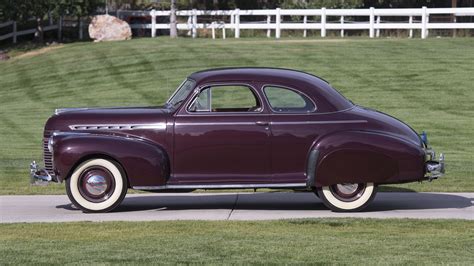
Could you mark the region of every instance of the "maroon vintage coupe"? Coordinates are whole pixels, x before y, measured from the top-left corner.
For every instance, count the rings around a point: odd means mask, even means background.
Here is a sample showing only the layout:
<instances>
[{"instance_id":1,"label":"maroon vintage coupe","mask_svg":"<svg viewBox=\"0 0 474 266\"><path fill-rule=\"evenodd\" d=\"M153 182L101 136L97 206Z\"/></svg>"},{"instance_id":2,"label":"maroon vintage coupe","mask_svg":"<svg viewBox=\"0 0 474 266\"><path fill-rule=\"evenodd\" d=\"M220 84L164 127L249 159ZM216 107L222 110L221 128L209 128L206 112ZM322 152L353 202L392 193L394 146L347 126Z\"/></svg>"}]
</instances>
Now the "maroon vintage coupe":
<instances>
[{"instance_id":1,"label":"maroon vintage coupe","mask_svg":"<svg viewBox=\"0 0 474 266\"><path fill-rule=\"evenodd\" d=\"M436 160L434 151L427 146L426 134L419 135L407 125L393 117L371 109L355 105L340 94L326 81L307 73L292 70L269 68L228 68L197 72L187 77L164 106L129 108L88 108L58 109L46 124L44 132L44 157L45 169L40 169L34 161L31 165L32 182L66 182L67 194L74 205L86 212L107 212L118 206L124 198L128 188L153 192L187 191L202 189L276 188L314 191L327 207L334 211L355 211L365 208L376 195L376 185L437 179L444 173L444 159L442 155Z\"/></svg>"}]
</instances>

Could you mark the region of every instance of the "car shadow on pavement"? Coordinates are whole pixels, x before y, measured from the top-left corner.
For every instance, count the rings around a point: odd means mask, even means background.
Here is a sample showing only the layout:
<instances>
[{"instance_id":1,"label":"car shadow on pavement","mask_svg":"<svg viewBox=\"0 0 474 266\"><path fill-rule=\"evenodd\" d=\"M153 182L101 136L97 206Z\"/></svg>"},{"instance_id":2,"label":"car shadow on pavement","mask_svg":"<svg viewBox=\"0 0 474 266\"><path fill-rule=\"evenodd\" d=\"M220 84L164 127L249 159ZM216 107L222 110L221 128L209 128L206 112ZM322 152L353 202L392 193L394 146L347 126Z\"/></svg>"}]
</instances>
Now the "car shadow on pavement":
<instances>
[{"instance_id":1,"label":"car shadow on pavement","mask_svg":"<svg viewBox=\"0 0 474 266\"><path fill-rule=\"evenodd\" d=\"M120 206L112 212L125 212L151 210L165 211L178 210L233 209L278 210L322 210L326 209L322 203L317 198L313 193L266 193L244 194L225 194L221 195L215 194L211 195L201 194L190 194L181 196L177 195L165 195L167 194L148 196L135 196L126 198ZM306 194L304 198L299 194ZM284 194L285 200L281 199Z\"/></svg>"},{"instance_id":2,"label":"car shadow on pavement","mask_svg":"<svg viewBox=\"0 0 474 266\"><path fill-rule=\"evenodd\" d=\"M147 195L129 195L114 212L128 212L152 210L160 211L183 210L229 209L242 210L276 210L315 211L328 210L318 198L312 193L272 193L218 194L195 194L171 195L167 194ZM473 198L447 194L437 193L388 192L390 193L379 193L374 200L363 212L378 212L398 210L411 210L456 209L467 208L473 206ZM55 208L61 208L69 210L79 210L71 204L59 205Z\"/></svg>"},{"instance_id":3,"label":"car shadow on pavement","mask_svg":"<svg viewBox=\"0 0 474 266\"><path fill-rule=\"evenodd\" d=\"M364 211L367 212L376 212L398 210L423 210L446 209L461 209L474 206L473 202L474 198L464 197L465 196L437 193L407 193L389 192L387 193L379 193L374 200Z\"/></svg>"}]
</instances>

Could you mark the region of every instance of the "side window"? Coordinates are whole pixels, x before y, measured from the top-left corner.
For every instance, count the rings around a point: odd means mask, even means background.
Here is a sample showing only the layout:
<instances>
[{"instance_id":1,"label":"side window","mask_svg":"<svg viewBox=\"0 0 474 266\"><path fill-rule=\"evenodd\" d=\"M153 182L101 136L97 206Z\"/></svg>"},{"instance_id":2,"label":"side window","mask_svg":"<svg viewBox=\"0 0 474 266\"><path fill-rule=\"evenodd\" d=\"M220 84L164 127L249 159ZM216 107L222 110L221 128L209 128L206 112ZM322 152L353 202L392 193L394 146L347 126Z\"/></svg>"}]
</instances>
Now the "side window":
<instances>
[{"instance_id":1,"label":"side window","mask_svg":"<svg viewBox=\"0 0 474 266\"><path fill-rule=\"evenodd\" d=\"M257 112L261 111L261 104L260 102L254 93L249 87L242 85L221 85L217 86L211 86L203 89L197 97L193 101L187 111L194 112Z\"/></svg>"},{"instance_id":2,"label":"side window","mask_svg":"<svg viewBox=\"0 0 474 266\"><path fill-rule=\"evenodd\" d=\"M313 102L307 97L303 94L293 90L281 87L275 86L267 86L263 89L270 105L275 112L281 112L294 113L301 112L299 113L307 112L311 112L315 110L315 106Z\"/></svg>"}]
</instances>

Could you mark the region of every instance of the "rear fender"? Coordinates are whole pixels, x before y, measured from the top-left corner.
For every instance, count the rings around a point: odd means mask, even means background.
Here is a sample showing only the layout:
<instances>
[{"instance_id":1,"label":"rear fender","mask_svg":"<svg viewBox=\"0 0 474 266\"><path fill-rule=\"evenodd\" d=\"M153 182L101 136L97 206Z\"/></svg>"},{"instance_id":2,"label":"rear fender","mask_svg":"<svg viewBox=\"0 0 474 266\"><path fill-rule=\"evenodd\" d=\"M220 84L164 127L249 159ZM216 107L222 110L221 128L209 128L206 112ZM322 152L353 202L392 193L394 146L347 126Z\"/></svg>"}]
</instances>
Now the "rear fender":
<instances>
[{"instance_id":1,"label":"rear fender","mask_svg":"<svg viewBox=\"0 0 474 266\"><path fill-rule=\"evenodd\" d=\"M62 181L70 176L75 167L80 163L89 158L98 157L107 157L112 158L118 162L124 169L127 175L130 186L151 186L164 185L169 176L169 160L165 150L161 147L148 141L140 139L114 135L76 134L71 134L65 133L54 136L53 155L55 171L58 177L58 181Z\"/></svg>"},{"instance_id":2,"label":"rear fender","mask_svg":"<svg viewBox=\"0 0 474 266\"><path fill-rule=\"evenodd\" d=\"M313 150L318 151L318 159L315 163L314 181L309 181L309 184L318 187L342 183L360 183L373 182L377 184L409 182L423 179L424 175L424 154L422 148L416 146L409 142L397 137L378 132L358 131L342 131L326 136L321 139L314 145Z\"/></svg>"}]
</instances>

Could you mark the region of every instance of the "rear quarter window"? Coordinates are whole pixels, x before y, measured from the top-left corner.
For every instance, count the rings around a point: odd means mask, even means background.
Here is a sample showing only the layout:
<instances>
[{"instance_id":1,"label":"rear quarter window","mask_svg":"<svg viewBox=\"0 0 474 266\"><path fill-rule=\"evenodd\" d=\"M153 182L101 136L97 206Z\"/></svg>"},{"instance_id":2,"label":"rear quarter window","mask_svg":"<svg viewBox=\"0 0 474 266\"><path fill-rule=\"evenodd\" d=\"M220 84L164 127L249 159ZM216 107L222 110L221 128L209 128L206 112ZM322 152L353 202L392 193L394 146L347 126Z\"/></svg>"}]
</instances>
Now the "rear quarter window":
<instances>
[{"instance_id":1,"label":"rear quarter window","mask_svg":"<svg viewBox=\"0 0 474 266\"><path fill-rule=\"evenodd\" d=\"M315 104L306 96L298 91L287 88L276 86L264 86L264 92L266 97L271 107L274 112L285 113L302 113L313 112L316 108Z\"/></svg>"}]
</instances>

